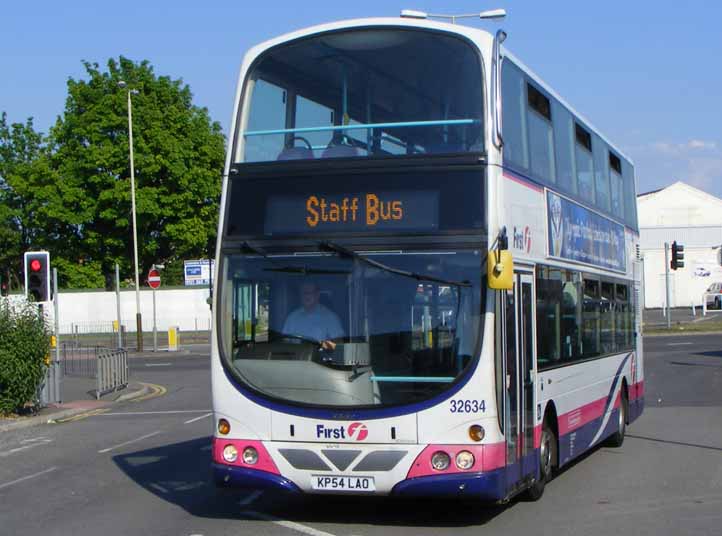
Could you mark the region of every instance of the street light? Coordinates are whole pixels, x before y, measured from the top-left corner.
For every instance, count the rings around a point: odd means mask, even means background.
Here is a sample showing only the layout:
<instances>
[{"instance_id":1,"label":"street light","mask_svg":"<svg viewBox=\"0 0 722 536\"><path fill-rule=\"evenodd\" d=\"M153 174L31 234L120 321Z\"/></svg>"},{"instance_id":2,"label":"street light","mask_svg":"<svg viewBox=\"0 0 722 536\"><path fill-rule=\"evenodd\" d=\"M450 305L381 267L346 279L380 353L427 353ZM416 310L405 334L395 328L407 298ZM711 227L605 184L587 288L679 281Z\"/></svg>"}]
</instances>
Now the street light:
<instances>
[{"instance_id":1,"label":"street light","mask_svg":"<svg viewBox=\"0 0 722 536\"><path fill-rule=\"evenodd\" d=\"M134 255L135 279L136 303L137 344L138 351L143 351L142 317L140 307L139 280L138 257L136 215L135 188L133 145L132 112L131 96L140 94L137 89L127 89L127 95L128 130L129 138L129 149L130 165L132 216ZM118 86L123 89L127 88L127 83L122 80L118 82Z\"/></svg>"}]
</instances>

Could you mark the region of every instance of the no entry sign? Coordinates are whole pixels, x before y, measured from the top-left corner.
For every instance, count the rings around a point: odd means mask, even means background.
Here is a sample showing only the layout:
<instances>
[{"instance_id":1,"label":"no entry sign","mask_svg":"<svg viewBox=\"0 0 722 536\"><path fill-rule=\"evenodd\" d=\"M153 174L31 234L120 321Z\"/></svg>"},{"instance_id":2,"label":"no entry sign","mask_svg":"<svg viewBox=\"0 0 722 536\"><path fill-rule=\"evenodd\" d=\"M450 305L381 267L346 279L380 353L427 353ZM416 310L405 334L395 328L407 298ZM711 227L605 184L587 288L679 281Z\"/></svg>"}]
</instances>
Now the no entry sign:
<instances>
[{"instance_id":1,"label":"no entry sign","mask_svg":"<svg viewBox=\"0 0 722 536\"><path fill-rule=\"evenodd\" d=\"M151 269L148 273L147 280L148 284L152 289L156 289L160 287L161 281L160 275L159 271L155 269Z\"/></svg>"}]
</instances>

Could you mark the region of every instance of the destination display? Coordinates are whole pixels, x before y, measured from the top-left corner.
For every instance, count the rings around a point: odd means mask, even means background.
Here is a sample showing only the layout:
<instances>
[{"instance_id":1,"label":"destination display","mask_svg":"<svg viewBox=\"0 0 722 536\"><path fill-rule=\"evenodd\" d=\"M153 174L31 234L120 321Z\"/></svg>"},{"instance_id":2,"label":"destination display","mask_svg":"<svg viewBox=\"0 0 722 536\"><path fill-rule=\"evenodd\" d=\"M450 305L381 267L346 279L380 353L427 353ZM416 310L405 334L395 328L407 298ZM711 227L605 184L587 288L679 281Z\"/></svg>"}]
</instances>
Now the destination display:
<instances>
[{"instance_id":1,"label":"destination display","mask_svg":"<svg viewBox=\"0 0 722 536\"><path fill-rule=\"evenodd\" d=\"M269 198L266 213L265 234L285 234L336 231L363 231L386 230L421 231L434 231L438 229L438 216L439 194L433 191L395 191L393 192L368 192L357 195L343 195L313 194L306 196L273 196Z\"/></svg>"},{"instance_id":2,"label":"destination display","mask_svg":"<svg viewBox=\"0 0 722 536\"><path fill-rule=\"evenodd\" d=\"M621 271L626 271L624 226L608 219L550 191L547 191L548 225L548 234L549 256L582 262L604 268Z\"/></svg>"},{"instance_id":3,"label":"destination display","mask_svg":"<svg viewBox=\"0 0 722 536\"><path fill-rule=\"evenodd\" d=\"M484 167L454 169L406 169L390 171L360 171L339 173L293 174L272 177L237 174L229 183L225 216L224 235L228 237L246 237L319 236L325 233L336 235L343 233L366 234L381 233L421 234L451 232L469 232L480 233L485 230Z\"/></svg>"}]
</instances>

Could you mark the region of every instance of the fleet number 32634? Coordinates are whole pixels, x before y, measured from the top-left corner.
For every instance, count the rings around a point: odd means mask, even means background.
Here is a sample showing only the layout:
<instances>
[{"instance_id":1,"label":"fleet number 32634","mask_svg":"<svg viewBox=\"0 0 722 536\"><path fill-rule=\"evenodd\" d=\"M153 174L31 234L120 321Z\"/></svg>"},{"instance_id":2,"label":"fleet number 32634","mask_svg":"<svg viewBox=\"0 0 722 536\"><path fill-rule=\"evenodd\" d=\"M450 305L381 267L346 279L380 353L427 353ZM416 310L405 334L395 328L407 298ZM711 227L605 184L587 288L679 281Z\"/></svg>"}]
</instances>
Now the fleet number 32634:
<instances>
[{"instance_id":1,"label":"fleet number 32634","mask_svg":"<svg viewBox=\"0 0 722 536\"><path fill-rule=\"evenodd\" d=\"M450 413L481 413L485 412L485 400L476 400L452 399L450 402Z\"/></svg>"}]
</instances>

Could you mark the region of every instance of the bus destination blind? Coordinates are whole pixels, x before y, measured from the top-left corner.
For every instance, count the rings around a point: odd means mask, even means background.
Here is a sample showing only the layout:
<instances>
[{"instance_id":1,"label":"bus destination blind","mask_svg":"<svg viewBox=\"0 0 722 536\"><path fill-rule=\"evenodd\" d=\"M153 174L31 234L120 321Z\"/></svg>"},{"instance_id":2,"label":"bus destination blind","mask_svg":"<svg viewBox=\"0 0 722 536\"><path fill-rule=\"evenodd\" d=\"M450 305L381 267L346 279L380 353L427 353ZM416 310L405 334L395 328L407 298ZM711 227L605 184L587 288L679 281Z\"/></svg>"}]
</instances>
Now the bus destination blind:
<instances>
[{"instance_id":1,"label":"bus destination blind","mask_svg":"<svg viewBox=\"0 0 722 536\"><path fill-rule=\"evenodd\" d=\"M418 231L437 231L439 226L439 191L423 190L412 191L378 191L353 194L340 194L310 193L304 196L272 195L267 200L264 230L266 235L281 234L302 234L331 232Z\"/></svg>"}]
</instances>

